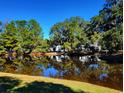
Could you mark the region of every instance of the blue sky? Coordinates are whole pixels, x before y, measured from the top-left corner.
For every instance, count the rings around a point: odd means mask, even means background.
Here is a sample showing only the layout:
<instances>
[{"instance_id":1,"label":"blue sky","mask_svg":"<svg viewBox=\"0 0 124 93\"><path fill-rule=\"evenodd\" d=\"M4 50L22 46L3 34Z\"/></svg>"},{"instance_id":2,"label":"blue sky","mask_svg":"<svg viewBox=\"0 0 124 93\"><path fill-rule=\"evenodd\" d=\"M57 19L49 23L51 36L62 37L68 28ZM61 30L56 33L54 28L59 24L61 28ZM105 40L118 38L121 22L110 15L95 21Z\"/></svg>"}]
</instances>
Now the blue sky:
<instances>
[{"instance_id":1,"label":"blue sky","mask_svg":"<svg viewBox=\"0 0 124 93\"><path fill-rule=\"evenodd\" d=\"M99 10L102 9L104 2L104 0L0 0L0 20L6 22L6 21L15 20L20 20L25 19L23 20L35 19L39 22L42 28L44 33L44 37L47 38L49 37L49 32L52 25L58 22L62 21L67 18L69 18L73 16L79 16L85 19L86 20L90 20L90 18L98 14Z\"/></svg>"}]
</instances>

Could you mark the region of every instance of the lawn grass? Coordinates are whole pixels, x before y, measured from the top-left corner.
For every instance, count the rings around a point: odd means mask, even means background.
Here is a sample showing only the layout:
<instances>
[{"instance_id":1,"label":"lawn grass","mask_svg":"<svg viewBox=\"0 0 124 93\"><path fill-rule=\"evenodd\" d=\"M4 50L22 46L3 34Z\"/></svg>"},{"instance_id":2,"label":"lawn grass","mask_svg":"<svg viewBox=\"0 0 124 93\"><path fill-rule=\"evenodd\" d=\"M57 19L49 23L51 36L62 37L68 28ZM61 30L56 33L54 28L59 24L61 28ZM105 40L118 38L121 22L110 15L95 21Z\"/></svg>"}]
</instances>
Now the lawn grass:
<instances>
[{"instance_id":1,"label":"lawn grass","mask_svg":"<svg viewBox=\"0 0 124 93\"><path fill-rule=\"evenodd\" d=\"M19 93L37 93L35 92L39 93L67 93L67 92L70 93L86 93L84 92L89 93L122 93L122 91L115 90L110 88L100 86L88 83L75 81L70 80L56 79L52 78L48 78L40 76L32 76L24 75L16 74L6 73L0 72L0 81L1 79L0 83L2 82L2 78L4 82L5 81L4 77L10 77L15 79L16 80L22 81L18 84L20 85L16 85L14 89L19 91L23 90L23 92L16 92ZM33 90L30 92L28 91ZM42 92L41 89L43 89ZM45 89L46 89L48 90L43 90ZM63 92L62 90L63 87ZM44 92L43 91L47 91L45 92ZM15 91L14 93L16 93ZM59 91L60 90L62 91ZM54 92L51 92L52 91Z\"/></svg>"}]
</instances>

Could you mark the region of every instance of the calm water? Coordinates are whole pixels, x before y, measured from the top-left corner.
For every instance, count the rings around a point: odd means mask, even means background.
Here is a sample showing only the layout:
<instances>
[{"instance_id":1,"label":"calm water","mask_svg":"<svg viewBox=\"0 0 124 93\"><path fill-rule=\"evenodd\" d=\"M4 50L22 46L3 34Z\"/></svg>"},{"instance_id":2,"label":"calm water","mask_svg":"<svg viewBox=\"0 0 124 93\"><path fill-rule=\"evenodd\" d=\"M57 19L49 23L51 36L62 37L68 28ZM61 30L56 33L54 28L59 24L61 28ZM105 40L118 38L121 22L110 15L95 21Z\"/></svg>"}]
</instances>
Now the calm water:
<instances>
[{"instance_id":1,"label":"calm water","mask_svg":"<svg viewBox=\"0 0 124 93\"><path fill-rule=\"evenodd\" d=\"M46 56L38 57L31 57L29 56L25 57L21 56L17 58L7 57L9 58L0 58L0 71L5 72L16 73L20 74L24 74L38 76L53 77L55 78L68 79L80 81L88 82L99 85L109 87L116 89L122 90L122 79L123 73L122 68L123 70L123 64L121 63L116 62L112 63L113 62L106 62L105 60L101 60L99 57L101 56L80 56L70 57L66 55L62 55L60 56L50 56L44 57Z\"/></svg>"}]
</instances>

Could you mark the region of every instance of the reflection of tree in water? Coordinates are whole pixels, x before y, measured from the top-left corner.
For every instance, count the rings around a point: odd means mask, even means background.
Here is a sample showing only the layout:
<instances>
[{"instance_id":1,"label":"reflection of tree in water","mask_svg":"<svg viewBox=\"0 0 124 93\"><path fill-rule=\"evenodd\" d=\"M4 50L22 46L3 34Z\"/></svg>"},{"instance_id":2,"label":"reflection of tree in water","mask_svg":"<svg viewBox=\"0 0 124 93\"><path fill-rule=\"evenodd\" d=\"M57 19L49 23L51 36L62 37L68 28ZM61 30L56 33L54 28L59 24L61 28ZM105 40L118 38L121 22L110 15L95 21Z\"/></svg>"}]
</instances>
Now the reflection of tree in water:
<instances>
[{"instance_id":1,"label":"reflection of tree in water","mask_svg":"<svg viewBox=\"0 0 124 93\"><path fill-rule=\"evenodd\" d=\"M4 72L17 73L25 74L32 75L40 75L41 70L37 68L36 67L36 61L35 63L36 59L35 61L29 56L23 56L19 58L15 58L11 60L9 59L11 58L6 57L8 58L5 58L3 62L5 63L1 65L1 68L4 68L2 69Z\"/></svg>"},{"instance_id":2,"label":"reflection of tree in water","mask_svg":"<svg viewBox=\"0 0 124 93\"><path fill-rule=\"evenodd\" d=\"M17 66L16 62L13 62L14 59L10 57L5 57L7 58L0 58L1 61L2 59L0 67L1 68L0 71L9 72L15 72L15 69L16 71L18 64Z\"/></svg>"},{"instance_id":3,"label":"reflection of tree in water","mask_svg":"<svg viewBox=\"0 0 124 93\"><path fill-rule=\"evenodd\" d=\"M121 65L119 67L119 63L118 66L116 65L107 64L106 62L97 60L98 57L91 56L89 60L89 62L81 62L79 59L79 57L74 57L69 59L71 60L64 60L64 61L60 63L61 62L53 62L52 64L54 67L55 68L60 72L62 72L63 75L62 78L69 79L77 80L82 81L93 83L106 86L114 88L119 89L123 86L121 85L122 75L122 67L120 67ZM118 84L118 88L117 86Z\"/></svg>"},{"instance_id":4,"label":"reflection of tree in water","mask_svg":"<svg viewBox=\"0 0 124 93\"><path fill-rule=\"evenodd\" d=\"M119 89L119 86L121 89L121 80L123 80L122 77L122 65L117 64L117 65L108 64L105 62L99 61L101 62L96 61L96 57L88 57L93 59L88 59L91 61L87 62L81 61L80 62L79 57L73 57L68 59L64 59L63 57L62 62L58 62L55 60L53 60L48 57L43 57L45 56L40 57L36 57L36 58L28 56L20 56L17 58L12 58L10 61L10 58L6 58L2 59L1 57L0 62L0 71L8 72L13 73L18 73L32 75L43 75L43 77L47 70L51 72L49 73L47 72L48 73L48 77L53 77L69 79L75 80L84 81L88 82L102 85L116 88L117 84Z\"/></svg>"},{"instance_id":5,"label":"reflection of tree in water","mask_svg":"<svg viewBox=\"0 0 124 93\"><path fill-rule=\"evenodd\" d=\"M27 56L22 59L24 60L21 60L21 65L18 71L18 73L32 75L40 75L38 73L40 72L37 70L35 70L36 65L35 64L35 63L30 56ZM35 73L34 74L34 72L35 72Z\"/></svg>"},{"instance_id":6,"label":"reflection of tree in water","mask_svg":"<svg viewBox=\"0 0 124 93\"><path fill-rule=\"evenodd\" d=\"M64 59L63 57L62 62L59 62L54 60L50 62L51 66L58 70L59 73L56 74L56 78L58 76L62 77L61 76L63 77L66 72L72 72L74 67L73 61L72 60Z\"/></svg>"}]
</instances>

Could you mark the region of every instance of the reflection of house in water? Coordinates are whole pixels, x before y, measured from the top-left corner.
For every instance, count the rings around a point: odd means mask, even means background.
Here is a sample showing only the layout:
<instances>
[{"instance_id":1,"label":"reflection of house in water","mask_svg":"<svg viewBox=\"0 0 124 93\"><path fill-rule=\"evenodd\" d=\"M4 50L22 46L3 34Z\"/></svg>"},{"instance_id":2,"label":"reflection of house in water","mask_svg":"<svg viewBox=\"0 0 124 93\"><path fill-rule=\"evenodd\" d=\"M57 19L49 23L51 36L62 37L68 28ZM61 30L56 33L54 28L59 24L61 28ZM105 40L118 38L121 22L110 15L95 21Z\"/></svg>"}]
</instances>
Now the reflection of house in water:
<instances>
[{"instance_id":1,"label":"reflection of house in water","mask_svg":"<svg viewBox=\"0 0 124 93\"><path fill-rule=\"evenodd\" d=\"M80 56L79 59L79 61L84 62L93 62L102 61L97 57L99 56Z\"/></svg>"},{"instance_id":2,"label":"reflection of house in water","mask_svg":"<svg viewBox=\"0 0 124 93\"><path fill-rule=\"evenodd\" d=\"M58 62L62 62L62 57L60 56L54 56L55 60Z\"/></svg>"},{"instance_id":3,"label":"reflection of house in water","mask_svg":"<svg viewBox=\"0 0 124 93\"><path fill-rule=\"evenodd\" d=\"M62 62L64 60L69 59L69 56L65 55L61 55L57 56L50 56L51 59L57 61L58 62Z\"/></svg>"},{"instance_id":4,"label":"reflection of house in water","mask_svg":"<svg viewBox=\"0 0 124 93\"><path fill-rule=\"evenodd\" d=\"M98 56L80 56L79 58L75 58L75 61L77 59L82 62L84 63L87 62L96 62L101 61ZM67 55L61 55L57 56L50 56L50 59L55 60L53 61L61 62L65 60L69 60L71 58Z\"/></svg>"},{"instance_id":5,"label":"reflection of house in water","mask_svg":"<svg viewBox=\"0 0 124 93\"><path fill-rule=\"evenodd\" d=\"M79 61L84 62L89 62L89 60L90 56L81 56L80 58L79 56Z\"/></svg>"},{"instance_id":6,"label":"reflection of house in water","mask_svg":"<svg viewBox=\"0 0 124 93\"><path fill-rule=\"evenodd\" d=\"M57 62L61 62L62 60L61 61L61 56L50 56L51 59L57 61Z\"/></svg>"}]
</instances>

